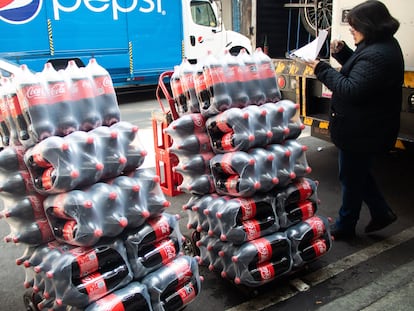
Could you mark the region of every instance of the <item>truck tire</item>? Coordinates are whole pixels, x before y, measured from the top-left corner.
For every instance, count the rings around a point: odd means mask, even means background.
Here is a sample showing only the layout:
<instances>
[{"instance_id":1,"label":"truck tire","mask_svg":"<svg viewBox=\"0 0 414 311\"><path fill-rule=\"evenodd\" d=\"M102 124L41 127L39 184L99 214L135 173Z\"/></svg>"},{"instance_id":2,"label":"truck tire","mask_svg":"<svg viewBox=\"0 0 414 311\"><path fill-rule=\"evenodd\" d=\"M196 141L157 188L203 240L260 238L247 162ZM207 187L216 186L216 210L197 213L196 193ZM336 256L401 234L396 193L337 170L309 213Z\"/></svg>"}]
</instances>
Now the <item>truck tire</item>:
<instances>
[{"instance_id":1,"label":"truck tire","mask_svg":"<svg viewBox=\"0 0 414 311\"><path fill-rule=\"evenodd\" d=\"M305 7L300 8L300 15L302 23L304 27L311 35L315 36L317 29L329 30L331 28L332 20L332 0L300 0L300 3L306 5L311 5L316 6L316 11L314 7Z\"/></svg>"}]
</instances>

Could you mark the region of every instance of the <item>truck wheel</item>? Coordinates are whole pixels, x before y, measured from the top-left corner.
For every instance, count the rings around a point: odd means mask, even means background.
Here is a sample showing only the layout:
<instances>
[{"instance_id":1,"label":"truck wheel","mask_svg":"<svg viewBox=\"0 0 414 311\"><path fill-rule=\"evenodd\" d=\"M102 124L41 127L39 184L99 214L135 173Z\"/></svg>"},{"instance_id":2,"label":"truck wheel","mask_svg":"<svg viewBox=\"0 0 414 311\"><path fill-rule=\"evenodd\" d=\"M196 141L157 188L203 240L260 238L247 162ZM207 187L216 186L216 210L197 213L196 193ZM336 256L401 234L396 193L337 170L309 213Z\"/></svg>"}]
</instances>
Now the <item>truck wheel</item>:
<instances>
[{"instance_id":1,"label":"truck wheel","mask_svg":"<svg viewBox=\"0 0 414 311\"><path fill-rule=\"evenodd\" d=\"M300 0L300 3L305 5L307 5L300 9L300 14L302 23L306 30L311 34L315 36L317 29L329 30L331 28L332 20L332 0ZM311 7L305 7L309 5Z\"/></svg>"}]
</instances>

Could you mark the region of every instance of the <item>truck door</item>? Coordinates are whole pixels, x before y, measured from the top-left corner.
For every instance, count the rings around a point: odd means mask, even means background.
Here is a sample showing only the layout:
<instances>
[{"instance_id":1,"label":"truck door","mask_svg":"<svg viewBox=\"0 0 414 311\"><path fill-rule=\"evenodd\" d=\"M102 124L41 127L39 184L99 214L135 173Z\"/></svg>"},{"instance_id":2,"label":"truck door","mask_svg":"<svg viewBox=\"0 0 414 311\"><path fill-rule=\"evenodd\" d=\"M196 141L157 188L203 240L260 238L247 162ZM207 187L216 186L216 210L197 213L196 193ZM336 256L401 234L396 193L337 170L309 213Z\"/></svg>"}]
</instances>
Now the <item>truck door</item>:
<instances>
[{"instance_id":1,"label":"truck door","mask_svg":"<svg viewBox=\"0 0 414 311\"><path fill-rule=\"evenodd\" d=\"M218 19L216 6L213 7L210 1L194 0L190 2L190 14L186 13L189 11L184 10L185 35L184 35L186 55L188 59L201 59L205 56L209 50L215 54L219 53L224 43L225 37L225 33L221 27L221 23Z\"/></svg>"}]
</instances>

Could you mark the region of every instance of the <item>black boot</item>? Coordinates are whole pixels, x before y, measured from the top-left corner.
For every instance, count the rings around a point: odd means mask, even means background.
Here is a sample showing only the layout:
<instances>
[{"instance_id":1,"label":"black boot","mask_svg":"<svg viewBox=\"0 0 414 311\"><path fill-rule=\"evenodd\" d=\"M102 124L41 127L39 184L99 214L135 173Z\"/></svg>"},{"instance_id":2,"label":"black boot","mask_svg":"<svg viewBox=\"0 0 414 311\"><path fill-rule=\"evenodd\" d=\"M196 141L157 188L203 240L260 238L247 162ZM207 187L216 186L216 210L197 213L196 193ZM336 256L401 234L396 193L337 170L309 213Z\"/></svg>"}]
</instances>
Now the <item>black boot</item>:
<instances>
[{"instance_id":1,"label":"black boot","mask_svg":"<svg viewBox=\"0 0 414 311\"><path fill-rule=\"evenodd\" d=\"M378 231L386 227L397 220L397 216L392 212L389 212L386 216L385 218L377 219L378 220L371 219L371 220L365 228L365 233L369 233L373 232Z\"/></svg>"}]
</instances>

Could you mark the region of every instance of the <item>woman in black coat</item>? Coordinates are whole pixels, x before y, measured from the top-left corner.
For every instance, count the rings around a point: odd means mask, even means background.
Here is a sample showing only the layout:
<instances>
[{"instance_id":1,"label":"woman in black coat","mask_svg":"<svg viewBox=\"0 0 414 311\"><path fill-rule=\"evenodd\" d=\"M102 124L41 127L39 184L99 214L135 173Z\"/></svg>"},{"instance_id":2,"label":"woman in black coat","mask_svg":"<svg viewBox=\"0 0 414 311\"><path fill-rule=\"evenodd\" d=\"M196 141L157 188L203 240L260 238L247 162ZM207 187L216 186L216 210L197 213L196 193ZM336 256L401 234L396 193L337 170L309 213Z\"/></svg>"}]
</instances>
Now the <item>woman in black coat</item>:
<instances>
[{"instance_id":1,"label":"woman in black coat","mask_svg":"<svg viewBox=\"0 0 414 311\"><path fill-rule=\"evenodd\" d=\"M356 47L355 52L342 41L332 41L331 46L332 55L342 66L339 72L325 62L313 61L308 63L314 70L316 77L332 91L330 111L330 133L332 141L339 149L339 178L342 189L342 204L339 211L339 216L331 230L332 235L337 239L351 238L355 236L355 230L363 201L368 207L372 218L365 229L366 233L380 230L395 221L397 217L387 203L376 184L371 171L373 159L377 155L388 151L394 146L399 129L404 73L404 63L401 49L394 35L399 27L399 22L392 17L383 2L369 0L354 7L349 13L347 17Z\"/></svg>"}]
</instances>

